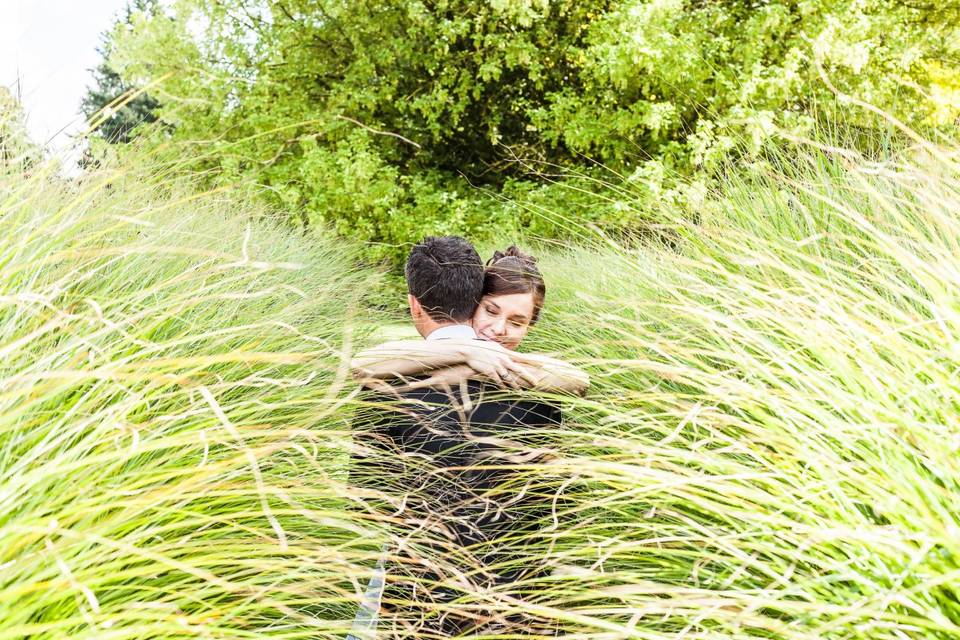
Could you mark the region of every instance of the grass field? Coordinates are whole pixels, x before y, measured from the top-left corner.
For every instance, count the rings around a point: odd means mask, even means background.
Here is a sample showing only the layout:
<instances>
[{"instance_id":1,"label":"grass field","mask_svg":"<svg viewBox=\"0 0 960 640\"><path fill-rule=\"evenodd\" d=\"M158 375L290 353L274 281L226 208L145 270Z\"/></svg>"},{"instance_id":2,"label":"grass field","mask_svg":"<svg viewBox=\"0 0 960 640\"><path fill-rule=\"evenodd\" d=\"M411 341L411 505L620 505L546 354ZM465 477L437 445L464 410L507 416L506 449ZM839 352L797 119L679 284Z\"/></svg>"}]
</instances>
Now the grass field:
<instances>
[{"instance_id":1,"label":"grass field","mask_svg":"<svg viewBox=\"0 0 960 640\"><path fill-rule=\"evenodd\" d=\"M518 556L550 564L550 574L494 592L464 590L457 607L523 615L530 628L498 637L531 637L533 628L552 626L575 638L747 638L892 640L960 637L960 381L960 181L953 156L934 147L879 161L806 148L729 181L705 198L698 221L662 211L671 243L625 244L606 238L539 252L549 288L545 313L525 348L555 353L588 369L594 382L586 399L563 398L564 426L538 438L548 460L517 467L533 493L555 506ZM413 335L397 317L382 326L365 293L377 288L380 274L357 269L348 244L328 236L303 237L221 193L204 193L130 173L95 173L76 185L8 171L0 184L0 416L0 638L343 638L374 554L363 541L381 528L352 507L366 499L345 484L351 418L360 402L345 366L352 351L375 340Z\"/></svg>"}]
</instances>

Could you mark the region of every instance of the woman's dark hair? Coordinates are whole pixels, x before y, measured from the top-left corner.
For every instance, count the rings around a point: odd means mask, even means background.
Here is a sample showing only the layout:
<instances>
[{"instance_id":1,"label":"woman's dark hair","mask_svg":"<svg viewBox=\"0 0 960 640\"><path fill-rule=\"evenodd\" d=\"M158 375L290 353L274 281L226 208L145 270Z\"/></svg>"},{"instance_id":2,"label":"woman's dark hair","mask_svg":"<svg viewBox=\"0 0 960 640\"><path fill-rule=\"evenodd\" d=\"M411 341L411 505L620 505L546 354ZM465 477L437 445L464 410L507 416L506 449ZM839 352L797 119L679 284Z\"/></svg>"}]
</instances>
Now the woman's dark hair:
<instances>
[{"instance_id":1,"label":"woman's dark hair","mask_svg":"<svg viewBox=\"0 0 960 640\"><path fill-rule=\"evenodd\" d=\"M544 303L546 290L544 279L536 265L536 258L524 253L516 245L512 245L504 251L496 251L488 261L484 273L483 296L494 296L527 293L533 294L534 309L531 324L536 322Z\"/></svg>"}]
</instances>

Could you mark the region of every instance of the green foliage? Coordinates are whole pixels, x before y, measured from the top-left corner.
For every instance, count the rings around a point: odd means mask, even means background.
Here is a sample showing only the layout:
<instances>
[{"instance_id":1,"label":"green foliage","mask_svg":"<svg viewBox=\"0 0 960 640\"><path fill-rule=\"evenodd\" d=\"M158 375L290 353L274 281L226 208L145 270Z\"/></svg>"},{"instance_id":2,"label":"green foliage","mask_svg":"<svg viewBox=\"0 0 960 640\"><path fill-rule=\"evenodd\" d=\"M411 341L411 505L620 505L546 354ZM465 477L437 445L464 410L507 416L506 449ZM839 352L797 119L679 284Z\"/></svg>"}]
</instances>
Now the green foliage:
<instances>
[{"instance_id":1,"label":"green foliage","mask_svg":"<svg viewBox=\"0 0 960 640\"><path fill-rule=\"evenodd\" d=\"M871 161L844 150L838 154L793 150L767 158L772 169L729 174L723 187L705 197L698 225L678 215L675 247L625 246L609 242L541 255L549 290L544 315L523 349L550 351L588 366L593 380L587 399L570 401L564 430L555 436L556 459L545 469L528 471L531 483L551 472L563 479L552 485L570 502L568 528L546 520L532 554L553 558L555 576L522 586L532 616L563 621L565 633L633 638L765 638L952 639L960 635L960 541L959 388L957 384L960 176L956 153L925 144L911 155Z\"/></svg>"},{"instance_id":2,"label":"green foliage","mask_svg":"<svg viewBox=\"0 0 960 640\"><path fill-rule=\"evenodd\" d=\"M133 94L135 88L124 81L109 62L111 43L108 32L103 45L98 52L104 57L100 64L93 70L94 86L88 88L81 104L81 110L88 119L98 123L94 134L110 143L129 143L133 138L133 131L140 126L157 121L156 113L160 104L154 97L146 93ZM155 16L159 10L156 0L135 0L125 8L125 17L119 20L118 24L128 23L135 11Z\"/></svg>"},{"instance_id":3,"label":"green foliage","mask_svg":"<svg viewBox=\"0 0 960 640\"><path fill-rule=\"evenodd\" d=\"M106 110L110 110L110 115L104 119L95 130L95 134L103 138L110 143L129 143L133 138L133 131L139 126L157 121L155 113L160 103L148 94L139 94L126 101L126 96L135 89L126 84L107 62L103 62L94 71L96 86L89 89L82 102L81 108L87 119L94 119ZM117 109L110 106L119 100L125 103Z\"/></svg>"},{"instance_id":4,"label":"green foliage","mask_svg":"<svg viewBox=\"0 0 960 640\"><path fill-rule=\"evenodd\" d=\"M32 167L42 160L42 151L30 138L26 128L25 114L19 100L11 94L7 88L0 86L0 170L5 170Z\"/></svg>"},{"instance_id":5,"label":"green foliage","mask_svg":"<svg viewBox=\"0 0 960 640\"><path fill-rule=\"evenodd\" d=\"M592 26L587 47L578 53L580 86L567 87L536 112L535 122L549 139L608 162L627 161L645 153L670 159L677 165L713 166L735 149L757 150L778 128L797 133L809 132L813 113L853 125L872 125L869 114L851 109L847 95L866 101L918 125L946 107L942 101L923 99L907 87L912 84L928 88L937 82L930 74L930 64L945 58L956 68L958 56L956 27L960 5L953 3L906 3L878 0L831 2L692 2L681 0L634 0L619 3ZM960 112L955 110L948 116L938 115L937 121L955 120Z\"/></svg>"},{"instance_id":6,"label":"green foliage","mask_svg":"<svg viewBox=\"0 0 960 640\"><path fill-rule=\"evenodd\" d=\"M246 0L213 3L181 0L160 13L136 12L112 34L110 63L128 83L162 80L154 94L164 103L159 115L175 129L156 133L155 142L173 143L181 156L202 158L193 165L221 184L250 179L302 221L327 220L343 233L371 242L374 255L399 261L407 244L430 232L453 231L482 241L526 227L520 211L537 205L505 203L471 192L469 185L483 187L492 195L539 194L545 173L589 172L595 161L658 191L655 176L710 174L728 158L756 152L778 131L807 134L817 113L864 129L878 125L878 117L852 104L863 99L914 125L947 125L958 116L957 29L960 7L956 2L901 3L890 0L795 1L685 0L525 0L521 2L382 0L361 3ZM602 218L634 232L650 220L634 214ZM565 237L564 228L548 224L543 231Z\"/></svg>"},{"instance_id":7,"label":"green foliage","mask_svg":"<svg viewBox=\"0 0 960 640\"><path fill-rule=\"evenodd\" d=\"M459 597L448 605L429 603L430 579L417 586L426 615L453 610L513 624L498 637L533 637L550 626L567 636L646 639L949 640L960 636L960 439L958 369L960 354L960 172L955 151L920 142L912 155L869 160L852 152L768 153L745 173L728 173L722 190L702 193L692 222L683 197L663 195L662 221L674 230L674 246L628 245L612 241L540 254L548 288L545 312L523 349L549 351L589 368L593 383L586 398L556 398L567 414L557 429L484 442L517 454L487 459L510 480L491 487L485 498L523 497L543 519L536 532L451 550L479 558L502 558L495 571L546 563L548 574L484 590L477 575L446 561L442 527L398 504L386 524L356 506L372 496L344 484L349 428L357 403L344 366L352 345L369 339L361 296L376 275L353 269L352 246L321 230L302 238L226 193L197 192L161 175L100 171L71 184L5 167L0 172L0 352L0 627L4 638L343 638L385 524L406 527L392 546L434 570ZM548 207L554 196L546 186L524 196ZM630 186L606 188L629 205ZM329 160L349 166L349 152Z\"/></svg>"}]
</instances>

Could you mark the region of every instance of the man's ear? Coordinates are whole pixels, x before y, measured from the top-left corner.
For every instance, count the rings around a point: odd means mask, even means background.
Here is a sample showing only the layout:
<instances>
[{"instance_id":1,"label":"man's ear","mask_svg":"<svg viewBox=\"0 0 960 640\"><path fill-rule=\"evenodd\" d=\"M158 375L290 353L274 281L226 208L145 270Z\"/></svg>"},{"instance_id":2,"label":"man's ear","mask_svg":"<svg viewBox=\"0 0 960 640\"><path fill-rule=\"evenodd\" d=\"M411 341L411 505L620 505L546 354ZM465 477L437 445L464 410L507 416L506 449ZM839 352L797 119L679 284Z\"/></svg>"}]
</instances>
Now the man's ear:
<instances>
[{"instance_id":1,"label":"man's ear","mask_svg":"<svg viewBox=\"0 0 960 640\"><path fill-rule=\"evenodd\" d=\"M422 313L422 307L416 297L408 293L408 303L410 310L411 315L414 320L418 319Z\"/></svg>"}]
</instances>

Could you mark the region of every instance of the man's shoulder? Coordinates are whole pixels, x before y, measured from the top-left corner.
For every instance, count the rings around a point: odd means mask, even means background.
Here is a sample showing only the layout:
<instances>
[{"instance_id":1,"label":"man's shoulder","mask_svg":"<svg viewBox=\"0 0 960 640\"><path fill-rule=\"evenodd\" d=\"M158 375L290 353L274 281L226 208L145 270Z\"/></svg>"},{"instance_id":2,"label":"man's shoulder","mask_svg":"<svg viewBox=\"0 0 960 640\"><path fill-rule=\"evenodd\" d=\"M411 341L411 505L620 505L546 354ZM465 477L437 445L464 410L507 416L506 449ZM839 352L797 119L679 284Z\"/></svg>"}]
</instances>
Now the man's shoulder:
<instances>
[{"instance_id":1,"label":"man's shoulder","mask_svg":"<svg viewBox=\"0 0 960 640\"><path fill-rule=\"evenodd\" d=\"M496 422L510 422L524 424L559 423L561 418L560 410L556 405L539 397L528 391L505 389L489 383L481 383L469 386L472 403L471 421L491 423Z\"/></svg>"},{"instance_id":2,"label":"man's shoulder","mask_svg":"<svg viewBox=\"0 0 960 640\"><path fill-rule=\"evenodd\" d=\"M434 414L445 411L457 403L455 394L449 389L438 387L420 387L413 389L382 387L376 390L366 389L361 396L362 404L378 413L425 414Z\"/></svg>"},{"instance_id":3,"label":"man's shoulder","mask_svg":"<svg viewBox=\"0 0 960 640\"><path fill-rule=\"evenodd\" d=\"M513 421L560 422L560 410L555 404L538 397L531 392L506 389L492 383L476 380L468 380L462 385L447 385L419 387L414 389L384 388L377 390L368 390L365 394L365 400L388 411L392 409L404 411L415 410L432 412L454 410L461 414L465 409L468 415L480 420L492 420L496 416L510 416Z\"/></svg>"}]
</instances>

